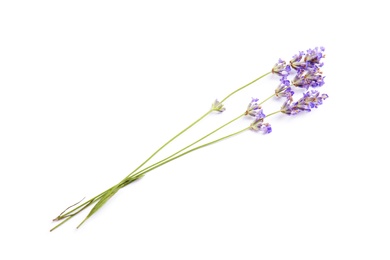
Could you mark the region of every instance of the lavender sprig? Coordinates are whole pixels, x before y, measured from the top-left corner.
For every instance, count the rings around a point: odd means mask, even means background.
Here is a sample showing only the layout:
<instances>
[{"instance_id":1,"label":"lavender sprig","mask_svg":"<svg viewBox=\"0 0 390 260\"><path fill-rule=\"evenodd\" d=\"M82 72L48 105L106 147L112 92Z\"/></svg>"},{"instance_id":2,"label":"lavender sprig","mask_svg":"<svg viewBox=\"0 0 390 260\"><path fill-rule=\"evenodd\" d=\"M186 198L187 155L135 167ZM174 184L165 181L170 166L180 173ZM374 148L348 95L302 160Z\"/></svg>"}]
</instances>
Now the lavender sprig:
<instances>
[{"instance_id":1,"label":"lavender sprig","mask_svg":"<svg viewBox=\"0 0 390 260\"><path fill-rule=\"evenodd\" d=\"M321 94L317 91L316 90L312 90L307 92L302 95L304 96L297 101L298 102L294 102L291 100L287 100L283 105L281 108L281 112L286 114L289 115L295 115L300 113L301 112L305 111L309 112L314 108L318 108L319 105L322 105L324 100L328 98L328 94Z\"/></svg>"},{"instance_id":2,"label":"lavender sprig","mask_svg":"<svg viewBox=\"0 0 390 260\"><path fill-rule=\"evenodd\" d=\"M294 92L290 86L290 81L283 77L282 79L281 77L281 82L277 88L275 90L275 96L278 97L286 97L287 99L291 99L294 94Z\"/></svg>"},{"instance_id":3,"label":"lavender sprig","mask_svg":"<svg viewBox=\"0 0 390 260\"><path fill-rule=\"evenodd\" d=\"M121 188L127 185L123 185L126 183L130 183L135 180L133 175L142 167L164 148L174 140L192 127L203 119L213 111L223 112L225 108L223 103L229 98L236 93L240 91L261 79L270 74L272 72L268 72L248 83L232 92L228 95L221 101L215 100L212 105L211 109L194 122L174 136L159 148L150 156L134 170L128 175L120 182L116 185L110 188L89 200L68 211L67 209L52 221L59 221L63 220L62 222L50 230L51 232L85 209L94 203L97 202L88 215L82 222L78 227L79 227L91 216L96 212ZM137 179L144 175L138 175Z\"/></svg>"},{"instance_id":4,"label":"lavender sprig","mask_svg":"<svg viewBox=\"0 0 390 260\"><path fill-rule=\"evenodd\" d=\"M259 117L265 117L264 113L258 108L264 103L275 95L272 95L258 104L258 99L251 98L253 99L248 106L246 112L242 114L206 135L196 141L185 147L181 149L175 153L152 165L142 170L134 172L130 174L119 183L116 185L103 192L86 202L69 211L66 210L76 205L73 205L60 214L54 221L58 221L63 220L63 221L52 229L51 228L51 232L66 222L71 218L81 212L92 204L96 202L98 203L95 206L87 216L77 227L78 228L90 217L98 210L120 189L137 180L141 178L148 172L163 165L164 164L170 161L180 157L183 155L215 142L207 143L209 144L199 147L195 148L187 152L179 154L189 148L213 134L223 128L237 120L242 117L249 114L248 110L258 111L256 113L252 113L252 116ZM268 133L270 133L270 127L268 127ZM270 125L268 123L265 127ZM226 137L220 140L227 138Z\"/></svg>"},{"instance_id":5,"label":"lavender sprig","mask_svg":"<svg viewBox=\"0 0 390 260\"><path fill-rule=\"evenodd\" d=\"M320 60L326 56L322 53L326 50L325 49L324 47L316 47L313 49L308 49L306 53L302 51L301 51L297 54L293 56L292 60L290 60L290 64L292 68L298 71L303 70L310 68L318 68L322 67L324 63Z\"/></svg>"},{"instance_id":6,"label":"lavender sprig","mask_svg":"<svg viewBox=\"0 0 390 260\"><path fill-rule=\"evenodd\" d=\"M245 115L254 116L252 117L257 117L259 113L260 114L263 114L261 107L261 105L257 103L259 99L255 98L252 98L252 100L249 104L245 113Z\"/></svg>"},{"instance_id":7,"label":"lavender sprig","mask_svg":"<svg viewBox=\"0 0 390 260\"><path fill-rule=\"evenodd\" d=\"M279 59L277 63L276 63L272 69L272 73L275 74L276 74L282 77L286 77L290 74L291 70L291 69L290 65L286 65L288 64L284 61L285 60Z\"/></svg>"},{"instance_id":8,"label":"lavender sprig","mask_svg":"<svg viewBox=\"0 0 390 260\"><path fill-rule=\"evenodd\" d=\"M248 130L260 131L264 133L271 133L272 129L270 123L264 123L265 118L280 112L290 115L295 115L303 111L311 111L312 108L317 108L328 96L315 90L308 91L297 102L293 102L293 98L294 93L291 88L291 85L307 89L311 87L318 87L324 84L322 73L319 69L323 64L321 60L325 55L323 55L324 48L319 48L309 49L306 53L302 52L294 56L289 65L284 61L280 59L277 64L273 67L272 71L265 74L231 93L220 102L216 100L209 111L197 120L167 142L154 153L143 163L116 185L110 188L84 203L72 209L74 205L68 208L57 217L55 221L63 220L61 223L54 227L51 231L63 224L79 213L93 204L96 203L85 219L78 227L82 225L85 221L102 207L110 198L116 194L118 190L141 178L148 172L182 156L191 152L215 143ZM259 104L257 99L253 97L245 112L232 120L175 153L152 165L140 170L141 167L148 162L151 158L172 141L182 134L209 114L214 111L222 112L225 110L224 103L229 97L260 79L271 73L281 76L280 83L274 94L269 97ZM254 121L247 127L234 133L188 150L189 148L245 115L254 117ZM279 111L265 115L261 105L274 96L286 98L287 100ZM291 67L298 71L291 84L288 78L291 71Z\"/></svg>"},{"instance_id":9,"label":"lavender sprig","mask_svg":"<svg viewBox=\"0 0 390 260\"><path fill-rule=\"evenodd\" d=\"M322 72L317 68L308 68L304 70L299 70L297 74L294 78L291 83L295 86L298 87L308 89L311 87L315 88L316 87L320 87L324 85L325 84L324 79L323 75L322 77Z\"/></svg>"}]
</instances>

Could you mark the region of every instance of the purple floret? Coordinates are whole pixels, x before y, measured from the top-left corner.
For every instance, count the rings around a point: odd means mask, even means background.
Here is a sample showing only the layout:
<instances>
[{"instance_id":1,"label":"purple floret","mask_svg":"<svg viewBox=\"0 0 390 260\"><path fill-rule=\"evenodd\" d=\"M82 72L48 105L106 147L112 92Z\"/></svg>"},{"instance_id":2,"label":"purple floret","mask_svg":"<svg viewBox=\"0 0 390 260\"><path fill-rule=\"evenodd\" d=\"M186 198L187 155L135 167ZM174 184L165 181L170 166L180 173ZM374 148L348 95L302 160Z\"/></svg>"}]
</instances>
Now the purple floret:
<instances>
[{"instance_id":1,"label":"purple floret","mask_svg":"<svg viewBox=\"0 0 390 260\"><path fill-rule=\"evenodd\" d=\"M270 124L269 123L265 123L263 122L264 118L256 118L252 123L250 126L252 130L257 131L261 131L265 134L268 134L272 132L272 128Z\"/></svg>"},{"instance_id":2,"label":"purple floret","mask_svg":"<svg viewBox=\"0 0 390 260\"><path fill-rule=\"evenodd\" d=\"M306 70L300 70L291 82L294 86L307 89L310 87L320 87L324 85L324 77L322 76L322 72L317 68L309 68Z\"/></svg>"},{"instance_id":3,"label":"purple floret","mask_svg":"<svg viewBox=\"0 0 390 260\"><path fill-rule=\"evenodd\" d=\"M288 99L292 98L292 97L294 93L291 88L290 85L290 81L283 77L282 77L280 81L282 81L281 82L277 88L275 90L275 96L278 97L287 97Z\"/></svg>"},{"instance_id":4,"label":"purple floret","mask_svg":"<svg viewBox=\"0 0 390 260\"><path fill-rule=\"evenodd\" d=\"M322 67L324 63L320 60L325 57L324 53L325 49L324 47L315 47L314 49L310 49L305 52L301 51L290 60L290 64L292 68L298 71L305 70L311 68L317 68Z\"/></svg>"},{"instance_id":5,"label":"purple floret","mask_svg":"<svg viewBox=\"0 0 390 260\"><path fill-rule=\"evenodd\" d=\"M256 118L260 116L264 115L263 111L261 107L257 102L258 102L258 99L256 98L252 98L252 100L249 104L245 113L245 115L249 115L254 117Z\"/></svg>"},{"instance_id":6,"label":"purple floret","mask_svg":"<svg viewBox=\"0 0 390 260\"><path fill-rule=\"evenodd\" d=\"M312 90L307 92L303 94L303 97L296 102L294 102L291 100L287 100L283 105L281 109L281 112L289 115L295 115L303 111L305 111L309 112L314 108L318 108L318 106L322 104L324 100L328 98L328 94L321 94L317 91L316 90Z\"/></svg>"},{"instance_id":7,"label":"purple floret","mask_svg":"<svg viewBox=\"0 0 390 260\"><path fill-rule=\"evenodd\" d=\"M276 63L272 69L272 73L277 74L280 76L285 77L286 77L290 74L291 70L291 67L284 61L280 59L279 58L278 63Z\"/></svg>"}]
</instances>

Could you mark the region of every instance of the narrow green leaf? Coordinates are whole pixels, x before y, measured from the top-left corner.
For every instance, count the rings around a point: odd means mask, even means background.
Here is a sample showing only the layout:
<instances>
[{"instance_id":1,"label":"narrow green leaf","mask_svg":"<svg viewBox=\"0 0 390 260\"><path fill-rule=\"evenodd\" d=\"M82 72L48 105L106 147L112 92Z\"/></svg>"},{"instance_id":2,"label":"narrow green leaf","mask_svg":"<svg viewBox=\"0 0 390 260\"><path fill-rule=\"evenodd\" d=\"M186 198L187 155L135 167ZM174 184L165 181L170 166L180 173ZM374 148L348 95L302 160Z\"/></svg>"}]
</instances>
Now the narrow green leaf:
<instances>
[{"instance_id":1,"label":"narrow green leaf","mask_svg":"<svg viewBox=\"0 0 390 260\"><path fill-rule=\"evenodd\" d=\"M116 194L116 192L120 189L117 187L113 187L113 188L107 191L99 200L96 204L91 210L87 216L77 227L78 228L88 219L100 209L112 196Z\"/></svg>"}]
</instances>

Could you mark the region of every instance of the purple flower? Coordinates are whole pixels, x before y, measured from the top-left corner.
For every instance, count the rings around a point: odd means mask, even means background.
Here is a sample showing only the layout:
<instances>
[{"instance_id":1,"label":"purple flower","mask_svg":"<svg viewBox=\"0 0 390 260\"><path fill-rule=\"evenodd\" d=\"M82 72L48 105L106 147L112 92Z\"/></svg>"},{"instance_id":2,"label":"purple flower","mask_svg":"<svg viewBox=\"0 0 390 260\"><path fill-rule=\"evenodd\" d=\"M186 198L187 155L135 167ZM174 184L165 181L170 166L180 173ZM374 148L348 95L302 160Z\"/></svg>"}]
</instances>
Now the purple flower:
<instances>
[{"instance_id":1,"label":"purple flower","mask_svg":"<svg viewBox=\"0 0 390 260\"><path fill-rule=\"evenodd\" d=\"M250 126L252 130L257 131L261 131L265 134L268 134L272 132L272 128L270 124L269 123L265 123L263 122L263 118L256 118L251 124Z\"/></svg>"},{"instance_id":2,"label":"purple flower","mask_svg":"<svg viewBox=\"0 0 390 260\"><path fill-rule=\"evenodd\" d=\"M299 52L299 54L293 56L292 60L290 60L290 63L291 67L298 71L307 69L308 68L318 68L323 66L323 62L321 62L321 59L325 57L324 50L325 52L325 48L323 47L318 48L318 47L313 48L315 49L311 49L307 50L306 54L302 51Z\"/></svg>"},{"instance_id":3,"label":"purple flower","mask_svg":"<svg viewBox=\"0 0 390 260\"><path fill-rule=\"evenodd\" d=\"M277 74L283 77L287 77L290 74L291 68L290 66L286 64L286 62L280 59L279 58L278 63L276 63L272 69L272 73Z\"/></svg>"},{"instance_id":4,"label":"purple flower","mask_svg":"<svg viewBox=\"0 0 390 260\"><path fill-rule=\"evenodd\" d=\"M268 123L266 123L262 125L261 130L265 133L263 134L268 134L272 132L272 128L270 124Z\"/></svg>"},{"instance_id":5,"label":"purple flower","mask_svg":"<svg viewBox=\"0 0 390 260\"><path fill-rule=\"evenodd\" d=\"M324 83L324 77L322 76L322 72L317 68L309 68L305 70L299 70L297 74L291 82L294 86L307 89L310 87L320 87L325 84Z\"/></svg>"},{"instance_id":6,"label":"purple flower","mask_svg":"<svg viewBox=\"0 0 390 260\"><path fill-rule=\"evenodd\" d=\"M278 97L286 97L289 99L291 99L294 93L291 88L290 85L290 81L288 80L284 77L282 77L280 81L282 81L281 82L277 88L275 90L275 96Z\"/></svg>"},{"instance_id":7,"label":"purple flower","mask_svg":"<svg viewBox=\"0 0 390 260\"><path fill-rule=\"evenodd\" d=\"M245 113L245 115L249 115L254 117L257 118L264 118L265 116L261 107L257 102L260 101L256 98L252 98L252 100L249 104Z\"/></svg>"},{"instance_id":8,"label":"purple flower","mask_svg":"<svg viewBox=\"0 0 390 260\"><path fill-rule=\"evenodd\" d=\"M303 97L296 102L294 102L291 100L287 100L283 105L281 109L281 112L289 115L295 115L303 111L305 111L310 112L312 108L318 108L318 106L322 104L324 100L328 98L328 94L321 94L317 91L316 90L312 90L307 92L303 94Z\"/></svg>"},{"instance_id":9,"label":"purple flower","mask_svg":"<svg viewBox=\"0 0 390 260\"><path fill-rule=\"evenodd\" d=\"M287 99L289 100L286 100L284 104L282 106L280 111L283 113L287 114L288 115L293 115L297 114L295 110L293 108L292 101L294 100L290 99Z\"/></svg>"},{"instance_id":10,"label":"purple flower","mask_svg":"<svg viewBox=\"0 0 390 260\"><path fill-rule=\"evenodd\" d=\"M326 50L325 49L324 47L317 48L319 47L315 47L314 49L309 49L306 54L305 59L304 59L307 63L309 67L321 67L323 66L323 62L322 64L321 59L325 57L325 54L322 53Z\"/></svg>"},{"instance_id":11,"label":"purple flower","mask_svg":"<svg viewBox=\"0 0 390 260\"><path fill-rule=\"evenodd\" d=\"M299 54L293 56L292 60L290 60L290 63L291 67L295 69L295 70L299 70L307 68L306 67L306 62L302 59L305 54L303 51L300 51Z\"/></svg>"}]
</instances>

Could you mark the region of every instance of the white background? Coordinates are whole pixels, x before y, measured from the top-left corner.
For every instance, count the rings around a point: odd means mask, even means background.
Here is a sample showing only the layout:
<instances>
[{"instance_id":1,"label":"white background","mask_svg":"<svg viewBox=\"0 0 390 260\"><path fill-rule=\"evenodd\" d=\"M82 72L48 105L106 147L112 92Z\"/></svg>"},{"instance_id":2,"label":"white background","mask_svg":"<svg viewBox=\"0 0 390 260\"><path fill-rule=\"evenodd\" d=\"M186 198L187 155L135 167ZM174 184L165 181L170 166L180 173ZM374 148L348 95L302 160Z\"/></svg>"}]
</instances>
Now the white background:
<instances>
[{"instance_id":1,"label":"white background","mask_svg":"<svg viewBox=\"0 0 390 260\"><path fill-rule=\"evenodd\" d=\"M388 106L389 94L389 66L388 13L383 1L250 1L5 1L0 1L0 180L1 212L0 217L1 259L364 259L390 259L390 190ZM329 99L317 110L293 118L281 115L268 118L274 129L271 135L248 132L191 154L149 173L146 177L122 190L78 230L74 229L87 212L76 217L51 234L52 220L66 207L86 196L90 198L119 181L171 137L207 111L215 98L221 99L232 91L270 70L278 58L290 59L293 54L317 46L326 46L324 73L327 82L320 90L329 94ZM212 114L156 157L161 159L244 111L251 97L267 98L277 85L277 77L269 76L227 100L224 114ZM240 129L248 125L250 119L243 119L214 137ZM265 112L273 112L281 103L273 100L264 106Z\"/></svg>"}]
</instances>

